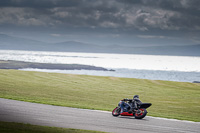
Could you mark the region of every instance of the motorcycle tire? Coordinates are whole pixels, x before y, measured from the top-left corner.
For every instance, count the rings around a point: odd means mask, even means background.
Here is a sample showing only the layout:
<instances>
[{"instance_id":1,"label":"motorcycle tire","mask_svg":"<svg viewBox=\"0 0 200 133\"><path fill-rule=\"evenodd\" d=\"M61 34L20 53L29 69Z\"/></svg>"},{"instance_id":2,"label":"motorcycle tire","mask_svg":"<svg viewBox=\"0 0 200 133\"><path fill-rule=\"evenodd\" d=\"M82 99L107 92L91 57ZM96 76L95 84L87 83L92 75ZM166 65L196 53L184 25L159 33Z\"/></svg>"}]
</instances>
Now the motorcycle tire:
<instances>
[{"instance_id":1,"label":"motorcycle tire","mask_svg":"<svg viewBox=\"0 0 200 133\"><path fill-rule=\"evenodd\" d=\"M116 117L120 115L121 108L120 107L116 107L112 112L112 115Z\"/></svg>"},{"instance_id":2,"label":"motorcycle tire","mask_svg":"<svg viewBox=\"0 0 200 133\"><path fill-rule=\"evenodd\" d=\"M137 119L141 119L145 117L147 113L147 110L144 108L140 108L142 109L138 109L140 110L135 113L135 118Z\"/></svg>"}]
</instances>

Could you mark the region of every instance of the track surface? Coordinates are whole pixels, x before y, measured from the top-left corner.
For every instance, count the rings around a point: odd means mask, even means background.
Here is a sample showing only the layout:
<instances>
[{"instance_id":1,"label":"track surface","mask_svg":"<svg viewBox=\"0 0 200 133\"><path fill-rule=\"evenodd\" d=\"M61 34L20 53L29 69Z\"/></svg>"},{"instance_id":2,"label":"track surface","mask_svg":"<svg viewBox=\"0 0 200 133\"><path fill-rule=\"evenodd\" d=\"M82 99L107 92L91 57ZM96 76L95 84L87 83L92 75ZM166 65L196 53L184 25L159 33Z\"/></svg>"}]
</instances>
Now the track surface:
<instances>
[{"instance_id":1,"label":"track surface","mask_svg":"<svg viewBox=\"0 0 200 133\"><path fill-rule=\"evenodd\" d=\"M135 132L140 133L156 133L154 132L165 133L173 132L182 133L200 133L200 123L191 122L185 121L174 120L162 119L151 117L146 117L141 120L134 119L133 117L112 117L111 112L90 110L56 106L39 104L19 101L4 99L0 98L0 121L27 123L35 125L54 126L58 127L71 128L82 129L102 131L108 132L131 133Z\"/></svg>"}]
</instances>

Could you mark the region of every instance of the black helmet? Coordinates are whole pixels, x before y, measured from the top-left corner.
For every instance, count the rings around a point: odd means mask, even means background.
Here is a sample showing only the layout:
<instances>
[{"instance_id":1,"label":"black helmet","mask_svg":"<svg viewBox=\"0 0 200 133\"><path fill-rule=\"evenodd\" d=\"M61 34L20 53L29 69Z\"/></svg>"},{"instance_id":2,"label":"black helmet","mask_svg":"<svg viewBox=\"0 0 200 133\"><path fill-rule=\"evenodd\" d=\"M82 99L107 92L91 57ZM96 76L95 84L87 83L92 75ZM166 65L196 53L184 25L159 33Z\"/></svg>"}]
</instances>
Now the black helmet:
<instances>
[{"instance_id":1,"label":"black helmet","mask_svg":"<svg viewBox=\"0 0 200 133\"><path fill-rule=\"evenodd\" d=\"M134 95L133 99L138 98L139 98L139 95Z\"/></svg>"}]
</instances>

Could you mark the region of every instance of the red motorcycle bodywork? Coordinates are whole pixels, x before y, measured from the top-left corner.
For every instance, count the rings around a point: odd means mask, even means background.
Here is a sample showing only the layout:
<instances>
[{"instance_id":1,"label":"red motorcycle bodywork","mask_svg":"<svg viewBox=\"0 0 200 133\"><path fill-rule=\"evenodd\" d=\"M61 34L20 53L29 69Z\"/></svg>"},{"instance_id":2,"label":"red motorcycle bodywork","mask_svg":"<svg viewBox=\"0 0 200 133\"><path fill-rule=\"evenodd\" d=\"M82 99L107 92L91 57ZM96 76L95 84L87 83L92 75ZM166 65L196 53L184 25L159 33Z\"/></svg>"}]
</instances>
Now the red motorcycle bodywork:
<instances>
[{"instance_id":1,"label":"red motorcycle bodywork","mask_svg":"<svg viewBox=\"0 0 200 133\"><path fill-rule=\"evenodd\" d=\"M133 113L129 114L128 112L124 112L119 115L124 116L134 116Z\"/></svg>"}]
</instances>

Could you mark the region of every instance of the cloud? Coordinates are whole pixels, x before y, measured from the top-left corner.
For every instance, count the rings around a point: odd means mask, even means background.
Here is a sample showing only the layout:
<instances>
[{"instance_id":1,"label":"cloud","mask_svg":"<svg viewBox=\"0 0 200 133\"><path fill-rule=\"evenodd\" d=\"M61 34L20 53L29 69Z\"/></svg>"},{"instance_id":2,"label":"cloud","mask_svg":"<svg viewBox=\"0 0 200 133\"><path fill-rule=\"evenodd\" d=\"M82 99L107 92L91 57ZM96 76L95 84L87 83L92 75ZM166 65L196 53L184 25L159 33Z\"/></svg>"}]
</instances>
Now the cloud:
<instances>
[{"instance_id":1,"label":"cloud","mask_svg":"<svg viewBox=\"0 0 200 133\"><path fill-rule=\"evenodd\" d=\"M147 39L160 38L158 39L168 38L165 36L160 36L146 35L137 35L137 37Z\"/></svg>"},{"instance_id":2,"label":"cloud","mask_svg":"<svg viewBox=\"0 0 200 133\"><path fill-rule=\"evenodd\" d=\"M35 29L37 28L41 31L48 31L48 35L54 37L60 34L81 35L89 35L104 36L111 37L108 35L118 35L118 37L127 37L125 40L129 37L132 43L133 37L138 37L142 40L165 39L170 39L166 36L179 36L184 37L193 32L197 38L200 34L200 0L122 0L100 0L96 1L92 0L6 0L4 1L0 1L0 27L9 28L12 26L29 29Z\"/></svg>"},{"instance_id":3,"label":"cloud","mask_svg":"<svg viewBox=\"0 0 200 133\"><path fill-rule=\"evenodd\" d=\"M59 37L63 35L60 34L49 34L54 37Z\"/></svg>"},{"instance_id":4,"label":"cloud","mask_svg":"<svg viewBox=\"0 0 200 133\"><path fill-rule=\"evenodd\" d=\"M82 0L78 1L80 0L27 0L29 1L25 0L8 0L4 1L0 1L0 7L21 7L28 8L26 7L31 8L46 8L63 7L72 7L77 6L82 3Z\"/></svg>"},{"instance_id":5,"label":"cloud","mask_svg":"<svg viewBox=\"0 0 200 133\"><path fill-rule=\"evenodd\" d=\"M80 27L85 27L92 28L90 27L111 28L120 28L144 31L151 29L172 30L187 29L191 29L193 30L200 26L200 8L196 5L200 2L193 0L182 0L178 1L170 0L159 0L155 2L155 0L128 0L122 1L108 0L103 0L94 1L90 0L29 0L31 1L23 0L8 0L0 2L1 7L0 12L0 17L1 19L0 24L6 23L10 23L14 22L18 25L52 26L57 27L61 26Z\"/></svg>"}]
</instances>

